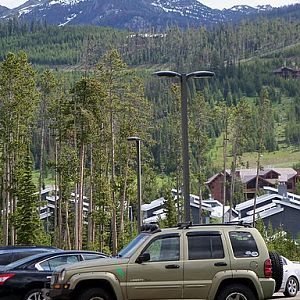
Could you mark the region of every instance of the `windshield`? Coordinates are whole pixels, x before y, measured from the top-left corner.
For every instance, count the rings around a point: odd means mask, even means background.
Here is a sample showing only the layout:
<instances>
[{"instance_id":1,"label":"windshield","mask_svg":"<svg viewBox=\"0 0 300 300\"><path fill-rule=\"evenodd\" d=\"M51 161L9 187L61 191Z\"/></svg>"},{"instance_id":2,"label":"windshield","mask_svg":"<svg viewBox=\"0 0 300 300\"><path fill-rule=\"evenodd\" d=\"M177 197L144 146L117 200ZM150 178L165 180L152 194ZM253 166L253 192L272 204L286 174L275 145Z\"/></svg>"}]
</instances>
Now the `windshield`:
<instances>
[{"instance_id":1,"label":"windshield","mask_svg":"<svg viewBox=\"0 0 300 300\"><path fill-rule=\"evenodd\" d=\"M139 246L150 236L148 233L141 233L134 239L125 247L119 252L118 256L120 257L124 257L128 258L132 256L132 255Z\"/></svg>"}]
</instances>

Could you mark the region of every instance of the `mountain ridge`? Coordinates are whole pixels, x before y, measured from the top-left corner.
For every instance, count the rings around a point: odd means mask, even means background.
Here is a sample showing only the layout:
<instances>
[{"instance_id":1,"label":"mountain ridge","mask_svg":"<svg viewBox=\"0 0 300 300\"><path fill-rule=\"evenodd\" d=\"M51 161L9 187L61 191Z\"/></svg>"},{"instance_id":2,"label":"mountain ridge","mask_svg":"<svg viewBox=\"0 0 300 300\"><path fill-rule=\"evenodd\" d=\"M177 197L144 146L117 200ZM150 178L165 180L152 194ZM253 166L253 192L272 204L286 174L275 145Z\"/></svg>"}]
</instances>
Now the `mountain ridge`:
<instances>
[{"instance_id":1,"label":"mountain ridge","mask_svg":"<svg viewBox=\"0 0 300 300\"><path fill-rule=\"evenodd\" d=\"M0 13L0 18L5 19L16 17L27 21L36 20L43 20L50 24L61 26L70 25L88 25L107 26L116 28L127 29L134 31L144 31L154 27L157 30L163 30L168 27L173 26L178 26L182 28L203 26L210 27L222 22L237 22L245 18L272 11L274 8L269 5L260 5L256 7L252 7L247 5L236 5L229 9L220 10L211 8L203 4L197 0L95 0L30 0L17 7L12 9L4 8Z\"/></svg>"}]
</instances>

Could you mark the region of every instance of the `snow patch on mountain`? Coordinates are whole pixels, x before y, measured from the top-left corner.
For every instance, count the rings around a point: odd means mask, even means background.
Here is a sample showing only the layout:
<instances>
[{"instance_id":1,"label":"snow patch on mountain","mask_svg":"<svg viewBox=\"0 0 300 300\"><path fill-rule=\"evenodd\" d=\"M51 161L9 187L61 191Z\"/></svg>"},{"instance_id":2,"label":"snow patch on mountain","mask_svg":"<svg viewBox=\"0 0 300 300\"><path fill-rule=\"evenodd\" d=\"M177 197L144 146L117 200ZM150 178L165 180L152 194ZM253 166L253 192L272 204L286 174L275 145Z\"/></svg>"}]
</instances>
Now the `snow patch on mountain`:
<instances>
[{"instance_id":1,"label":"snow patch on mountain","mask_svg":"<svg viewBox=\"0 0 300 300\"><path fill-rule=\"evenodd\" d=\"M61 23L57 26L61 27L66 25L71 21L77 17L77 14L73 13L70 17L67 17L67 21L63 23Z\"/></svg>"},{"instance_id":2,"label":"snow patch on mountain","mask_svg":"<svg viewBox=\"0 0 300 300\"><path fill-rule=\"evenodd\" d=\"M34 8L34 7L39 6L41 5L39 4L34 4L36 5L31 5L24 8L21 8L18 12L19 17L25 14L27 14L31 12Z\"/></svg>"},{"instance_id":3,"label":"snow patch on mountain","mask_svg":"<svg viewBox=\"0 0 300 300\"><path fill-rule=\"evenodd\" d=\"M56 4L65 6L68 5L75 5L81 2L83 2L86 0L53 0L48 4L49 6L54 5L58 5Z\"/></svg>"}]
</instances>

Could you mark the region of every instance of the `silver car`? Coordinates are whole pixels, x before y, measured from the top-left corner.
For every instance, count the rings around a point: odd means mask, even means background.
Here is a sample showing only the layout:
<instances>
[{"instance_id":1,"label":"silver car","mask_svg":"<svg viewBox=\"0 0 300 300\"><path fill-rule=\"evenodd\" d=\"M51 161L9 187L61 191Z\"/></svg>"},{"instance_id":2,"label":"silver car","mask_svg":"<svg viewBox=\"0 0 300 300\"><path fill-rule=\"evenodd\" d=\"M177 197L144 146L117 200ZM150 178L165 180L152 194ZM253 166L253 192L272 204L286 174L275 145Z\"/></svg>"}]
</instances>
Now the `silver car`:
<instances>
[{"instance_id":1,"label":"silver car","mask_svg":"<svg viewBox=\"0 0 300 300\"><path fill-rule=\"evenodd\" d=\"M293 262L282 256L281 256L283 264L283 278L281 287L279 291L279 292L283 292L286 297L295 297L297 294L299 290L300 274L300 262Z\"/></svg>"}]
</instances>

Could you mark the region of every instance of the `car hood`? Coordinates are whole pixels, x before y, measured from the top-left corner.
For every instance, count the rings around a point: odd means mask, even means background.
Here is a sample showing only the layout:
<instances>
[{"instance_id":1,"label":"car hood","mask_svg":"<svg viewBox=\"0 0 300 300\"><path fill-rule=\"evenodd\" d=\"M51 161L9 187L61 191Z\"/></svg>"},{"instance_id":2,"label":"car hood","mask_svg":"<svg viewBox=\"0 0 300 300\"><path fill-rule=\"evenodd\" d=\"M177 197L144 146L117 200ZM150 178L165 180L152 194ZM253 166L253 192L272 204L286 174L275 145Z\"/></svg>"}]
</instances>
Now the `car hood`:
<instances>
[{"instance_id":1,"label":"car hood","mask_svg":"<svg viewBox=\"0 0 300 300\"><path fill-rule=\"evenodd\" d=\"M101 271L101 270L105 271L109 269L110 267L115 265L119 266L121 265L128 264L129 260L129 258L99 258L101 259L96 259L74 263L66 265L61 266L57 271L59 272L61 269L65 269L67 271L72 271L79 270L79 269L84 272L86 268L87 269L91 269L91 268L96 271Z\"/></svg>"}]
</instances>

